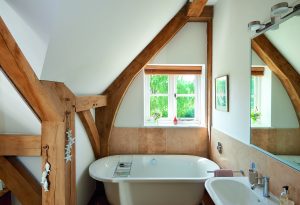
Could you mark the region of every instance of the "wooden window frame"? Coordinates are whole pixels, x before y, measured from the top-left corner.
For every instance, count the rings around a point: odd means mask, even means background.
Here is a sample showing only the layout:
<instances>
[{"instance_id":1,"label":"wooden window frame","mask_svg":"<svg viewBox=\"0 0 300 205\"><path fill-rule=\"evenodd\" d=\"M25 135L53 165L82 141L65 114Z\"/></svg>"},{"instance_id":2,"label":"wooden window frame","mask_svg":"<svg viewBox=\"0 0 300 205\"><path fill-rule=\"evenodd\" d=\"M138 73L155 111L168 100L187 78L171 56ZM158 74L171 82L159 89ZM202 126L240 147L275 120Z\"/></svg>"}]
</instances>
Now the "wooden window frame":
<instances>
[{"instance_id":1,"label":"wooden window frame","mask_svg":"<svg viewBox=\"0 0 300 205\"><path fill-rule=\"evenodd\" d=\"M198 74L189 74L196 76L194 84L195 86L195 94L177 94L177 97L183 96L187 96L187 95L195 97L195 118L181 118L177 118L177 101L175 100L174 95L176 92L176 77L180 75L185 75L183 74L175 74L162 73L158 74L145 74L144 79L144 126L152 126L148 121L150 117L150 96L151 98L150 89L150 75L168 75L168 94L163 94L160 96L168 96L168 118L160 118L159 121L158 126L162 126L167 125L165 126L173 125L173 120L175 116L178 120L179 124L192 125L201 125L202 121L201 120L201 113L200 109L201 99L201 90L205 90L201 88L201 76ZM189 73L184 73L187 74Z\"/></svg>"}]
</instances>

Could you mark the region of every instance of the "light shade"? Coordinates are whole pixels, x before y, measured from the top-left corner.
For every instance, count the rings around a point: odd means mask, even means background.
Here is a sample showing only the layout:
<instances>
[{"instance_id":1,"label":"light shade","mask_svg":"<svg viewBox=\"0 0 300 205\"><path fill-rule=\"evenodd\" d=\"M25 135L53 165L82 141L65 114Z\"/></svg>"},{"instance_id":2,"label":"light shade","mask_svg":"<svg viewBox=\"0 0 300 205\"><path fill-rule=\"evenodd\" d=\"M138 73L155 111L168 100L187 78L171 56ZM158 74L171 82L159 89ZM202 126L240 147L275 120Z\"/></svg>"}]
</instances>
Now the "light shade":
<instances>
[{"instance_id":1,"label":"light shade","mask_svg":"<svg viewBox=\"0 0 300 205\"><path fill-rule=\"evenodd\" d=\"M282 2L277 4L273 6L272 5L271 11L271 15L273 16L277 16L287 13L289 11L289 7L287 2Z\"/></svg>"},{"instance_id":2,"label":"light shade","mask_svg":"<svg viewBox=\"0 0 300 205\"><path fill-rule=\"evenodd\" d=\"M264 26L264 24L261 24L260 21L253 21L248 24L248 28L249 30L254 32L255 31L259 30L257 29L262 29Z\"/></svg>"}]
</instances>

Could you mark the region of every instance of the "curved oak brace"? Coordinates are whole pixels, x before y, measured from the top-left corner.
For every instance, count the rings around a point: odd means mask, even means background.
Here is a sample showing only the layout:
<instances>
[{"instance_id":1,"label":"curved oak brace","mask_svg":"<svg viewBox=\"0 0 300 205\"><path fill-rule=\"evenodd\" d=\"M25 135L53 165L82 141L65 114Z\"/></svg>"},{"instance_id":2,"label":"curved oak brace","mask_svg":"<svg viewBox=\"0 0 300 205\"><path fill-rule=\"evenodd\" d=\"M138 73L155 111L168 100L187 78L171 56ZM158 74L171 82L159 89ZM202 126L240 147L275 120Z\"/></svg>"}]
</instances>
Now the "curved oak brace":
<instances>
[{"instance_id":1,"label":"curved oak brace","mask_svg":"<svg viewBox=\"0 0 300 205\"><path fill-rule=\"evenodd\" d=\"M94 155L97 160L100 156L100 137L96 126L91 112L90 110L85 110L77 113L85 129L88 136L93 149Z\"/></svg>"},{"instance_id":2,"label":"curved oak brace","mask_svg":"<svg viewBox=\"0 0 300 205\"><path fill-rule=\"evenodd\" d=\"M108 96L108 100L107 98L108 103L106 107L96 108L96 123L100 136L102 137L101 142L101 157L109 155L108 145L109 137L115 120L116 114L118 110L124 95L129 86L135 77L152 58L163 48L188 21L188 17L186 15L186 6L178 12L170 21L146 47L126 68L111 85L107 88L103 94Z\"/></svg>"},{"instance_id":3,"label":"curved oak brace","mask_svg":"<svg viewBox=\"0 0 300 205\"><path fill-rule=\"evenodd\" d=\"M260 35L252 40L252 48L257 54L266 64L276 75L279 79L286 90L290 98L298 117L298 122L300 122L300 75L293 67L285 58L272 44L265 35Z\"/></svg>"}]
</instances>

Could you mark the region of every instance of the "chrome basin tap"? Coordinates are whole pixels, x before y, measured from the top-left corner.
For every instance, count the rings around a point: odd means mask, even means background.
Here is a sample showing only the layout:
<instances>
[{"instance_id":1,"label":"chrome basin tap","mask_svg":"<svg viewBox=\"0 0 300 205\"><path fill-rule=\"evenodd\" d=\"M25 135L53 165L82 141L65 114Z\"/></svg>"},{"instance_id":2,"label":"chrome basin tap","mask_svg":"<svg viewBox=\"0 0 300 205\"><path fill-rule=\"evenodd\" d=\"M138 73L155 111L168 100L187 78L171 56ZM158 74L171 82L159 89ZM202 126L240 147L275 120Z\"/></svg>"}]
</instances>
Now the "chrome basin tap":
<instances>
[{"instance_id":1,"label":"chrome basin tap","mask_svg":"<svg viewBox=\"0 0 300 205\"><path fill-rule=\"evenodd\" d=\"M262 176L262 180L263 184L262 182L263 188L263 196L266 197L270 197L269 192L269 184L270 178L266 176L264 176L263 178Z\"/></svg>"},{"instance_id":2,"label":"chrome basin tap","mask_svg":"<svg viewBox=\"0 0 300 205\"><path fill-rule=\"evenodd\" d=\"M253 190L257 187L255 186L259 186L263 187L263 196L266 197L270 197L269 192L269 184L270 178L266 176L262 176L264 177L259 177L255 178L257 179L256 183L252 183L251 185L251 189ZM262 180L262 182L260 183L257 181Z\"/></svg>"}]
</instances>

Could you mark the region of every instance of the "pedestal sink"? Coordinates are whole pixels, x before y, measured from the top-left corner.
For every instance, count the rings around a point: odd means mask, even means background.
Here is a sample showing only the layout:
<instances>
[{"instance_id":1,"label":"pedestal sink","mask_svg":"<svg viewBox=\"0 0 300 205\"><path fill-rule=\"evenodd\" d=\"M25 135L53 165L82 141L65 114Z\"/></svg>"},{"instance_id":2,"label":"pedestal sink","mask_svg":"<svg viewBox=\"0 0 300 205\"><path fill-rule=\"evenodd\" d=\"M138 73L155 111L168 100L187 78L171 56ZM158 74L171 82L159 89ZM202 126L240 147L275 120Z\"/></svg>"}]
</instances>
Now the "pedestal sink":
<instances>
[{"instance_id":1,"label":"pedestal sink","mask_svg":"<svg viewBox=\"0 0 300 205\"><path fill-rule=\"evenodd\" d=\"M208 179L205 183L205 186L207 191L216 205L278 205L279 201L271 193L269 198L263 197L263 191L261 187L256 187L253 191L251 188L247 177L217 177Z\"/></svg>"}]
</instances>

